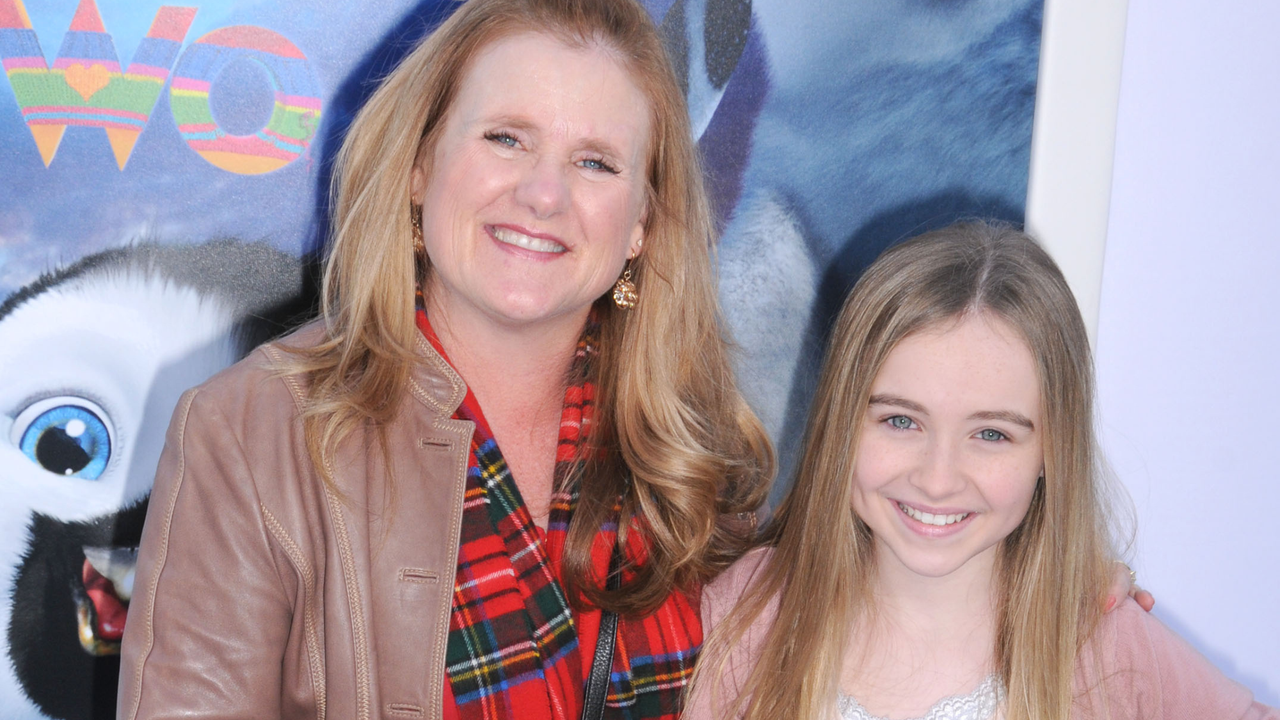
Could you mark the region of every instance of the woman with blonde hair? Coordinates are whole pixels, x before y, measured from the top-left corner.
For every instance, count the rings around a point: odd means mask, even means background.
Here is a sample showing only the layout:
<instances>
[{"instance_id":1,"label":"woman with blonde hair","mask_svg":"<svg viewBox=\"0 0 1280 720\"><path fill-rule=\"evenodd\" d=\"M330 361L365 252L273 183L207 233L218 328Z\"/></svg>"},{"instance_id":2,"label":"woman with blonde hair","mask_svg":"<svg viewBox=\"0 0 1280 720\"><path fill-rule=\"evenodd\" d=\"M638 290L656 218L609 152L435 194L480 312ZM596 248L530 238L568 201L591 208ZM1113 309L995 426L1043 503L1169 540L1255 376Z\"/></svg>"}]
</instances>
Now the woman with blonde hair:
<instances>
[{"instance_id":1,"label":"woman with blonde hair","mask_svg":"<svg viewBox=\"0 0 1280 720\"><path fill-rule=\"evenodd\" d=\"M675 718L701 639L696 590L742 554L773 468L768 438L734 387L711 267L712 223L683 99L651 20L635 0L469 0L386 77L352 124L336 161L331 249L324 275L322 318L187 393L175 413L153 491L123 651L118 717Z\"/></svg>"},{"instance_id":2,"label":"woman with blonde hair","mask_svg":"<svg viewBox=\"0 0 1280 720\"><path fill-rule=\"evenodd\" d=\"M1110 576L1111 536L1093 428L1093 370L1085 329L1069 287L1051 258L1029 237L1008 226L966 222L907 241L883 253L858 282L835 324L797 478L762 544L704 590L702 620L710 633L685 718L889 718L1047 720L1078 718L1278 718L1130 600L1106 615L1101 601Z\"/></svg>"}]
</instances>

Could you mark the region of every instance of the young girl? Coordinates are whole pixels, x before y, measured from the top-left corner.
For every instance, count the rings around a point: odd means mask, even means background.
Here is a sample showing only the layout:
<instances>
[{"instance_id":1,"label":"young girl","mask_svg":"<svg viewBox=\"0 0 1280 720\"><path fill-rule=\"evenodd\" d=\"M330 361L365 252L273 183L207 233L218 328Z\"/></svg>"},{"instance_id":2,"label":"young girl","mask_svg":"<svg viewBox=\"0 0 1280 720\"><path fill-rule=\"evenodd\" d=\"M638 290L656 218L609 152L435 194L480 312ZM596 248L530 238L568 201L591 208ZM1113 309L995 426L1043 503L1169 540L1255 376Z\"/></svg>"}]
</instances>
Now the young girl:
<instances>
[{"instance_id":1,"label":"young girl","mask_svg":"<svg viewBox=\"0 0 1280 720\"><path fill-rule=\"evenodd\" d=\"M703 591L703 621L712 631L696 675L684 718L839 718L1065 720L1072 718L1279 718L1130 600L1104 616L1102 604L1112 558L1107 508L1100 485L1092 416L1093 372L1085 329L1070 290L1056 265L1032 239L1009 227L967 222L917 238L890 249L864 274L837 319L796 482L760 548L742 559Z\"/></svg>"}]
</instances>

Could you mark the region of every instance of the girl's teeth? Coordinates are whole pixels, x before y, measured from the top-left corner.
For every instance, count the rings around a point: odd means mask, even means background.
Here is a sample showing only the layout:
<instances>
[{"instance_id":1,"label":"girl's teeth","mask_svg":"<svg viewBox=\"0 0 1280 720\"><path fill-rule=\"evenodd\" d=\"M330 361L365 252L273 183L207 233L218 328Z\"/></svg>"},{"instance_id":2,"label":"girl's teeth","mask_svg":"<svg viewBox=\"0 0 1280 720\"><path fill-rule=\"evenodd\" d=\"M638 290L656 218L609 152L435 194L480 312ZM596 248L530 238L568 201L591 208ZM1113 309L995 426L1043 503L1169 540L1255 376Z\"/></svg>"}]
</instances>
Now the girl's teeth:
<instances>
[{"instance_id":1,"label":"girl's teeth","mask_svg":"<svg viewBox=\"0 0 1280 720\"><path fill-rule=\"evenodd\" d=\"M505 228L495 227L491 230L493 235L500 242L536 252L561 253L565 251L564 247L558 243L546 239L536 238Z\"/></svg>"},{"instance_id":2,"label":"girl's teeth","mask_svg":"<svg viewBox=\"0 0 1280 720\"><path fill-rule=\"evenodd\" d=\"M903 512L914 519L927 525L940 526L946 526L960 521L966 518L969 513L943 515L939 514L924 513L902 503L897 504Z\"/></svg>"}]
</instances>

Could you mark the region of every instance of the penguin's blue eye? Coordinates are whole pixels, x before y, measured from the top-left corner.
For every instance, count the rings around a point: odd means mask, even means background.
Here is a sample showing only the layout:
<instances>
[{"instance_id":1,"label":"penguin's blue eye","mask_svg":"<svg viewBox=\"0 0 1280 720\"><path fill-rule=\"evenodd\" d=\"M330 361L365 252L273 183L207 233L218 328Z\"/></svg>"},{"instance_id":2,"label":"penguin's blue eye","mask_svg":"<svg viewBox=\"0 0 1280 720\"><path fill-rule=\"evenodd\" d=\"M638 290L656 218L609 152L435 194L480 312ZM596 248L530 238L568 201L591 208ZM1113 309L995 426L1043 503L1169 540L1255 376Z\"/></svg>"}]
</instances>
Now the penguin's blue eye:
<instances>
[{"instance_id":1,"label":"penguin's blue eye","mask_svg":"<svg viewBox=\"0 0 1280 720\"><path fill-rule=\"evenodd\" d=\"M112 438L107 423L110 419L98 405L79 397L63 396L38 401L18 414L13 427L13 440L24 454L47 471L62 476L93 480L99 478L106 469L112 450Z\"/></svg>"}]
</instances>

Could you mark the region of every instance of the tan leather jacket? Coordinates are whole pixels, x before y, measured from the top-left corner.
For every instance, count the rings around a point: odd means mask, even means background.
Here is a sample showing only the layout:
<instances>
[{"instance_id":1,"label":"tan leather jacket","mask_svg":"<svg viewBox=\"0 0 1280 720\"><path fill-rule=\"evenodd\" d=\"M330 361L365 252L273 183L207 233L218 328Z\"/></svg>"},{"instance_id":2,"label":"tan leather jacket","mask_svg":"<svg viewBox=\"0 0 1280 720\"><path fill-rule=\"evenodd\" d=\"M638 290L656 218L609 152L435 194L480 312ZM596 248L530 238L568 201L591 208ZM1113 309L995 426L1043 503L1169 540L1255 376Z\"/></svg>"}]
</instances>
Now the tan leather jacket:
<instances>
[{"instance_id":1,"label":"tan leather jacket","mask_svg":"<svg viewBox=\"0 0 1280 720\"><path fill-rule=\"evenodd\" d=\"M183 396L171 423L150 502L123 646L118 718L440 718L442 711L444 659L458 546L471 423L450 419L466 392L463 382L423 338L418 338L419 362L398 417L388 427L390 474L371 432L356 432L341 445L332 470L344 497L325 488L307 457L299 414L300 378L281 375L285 353L272 344ZM314 324L284 341L292 345L318 342L321 331Z\"/></svg>"}]
</instances>

